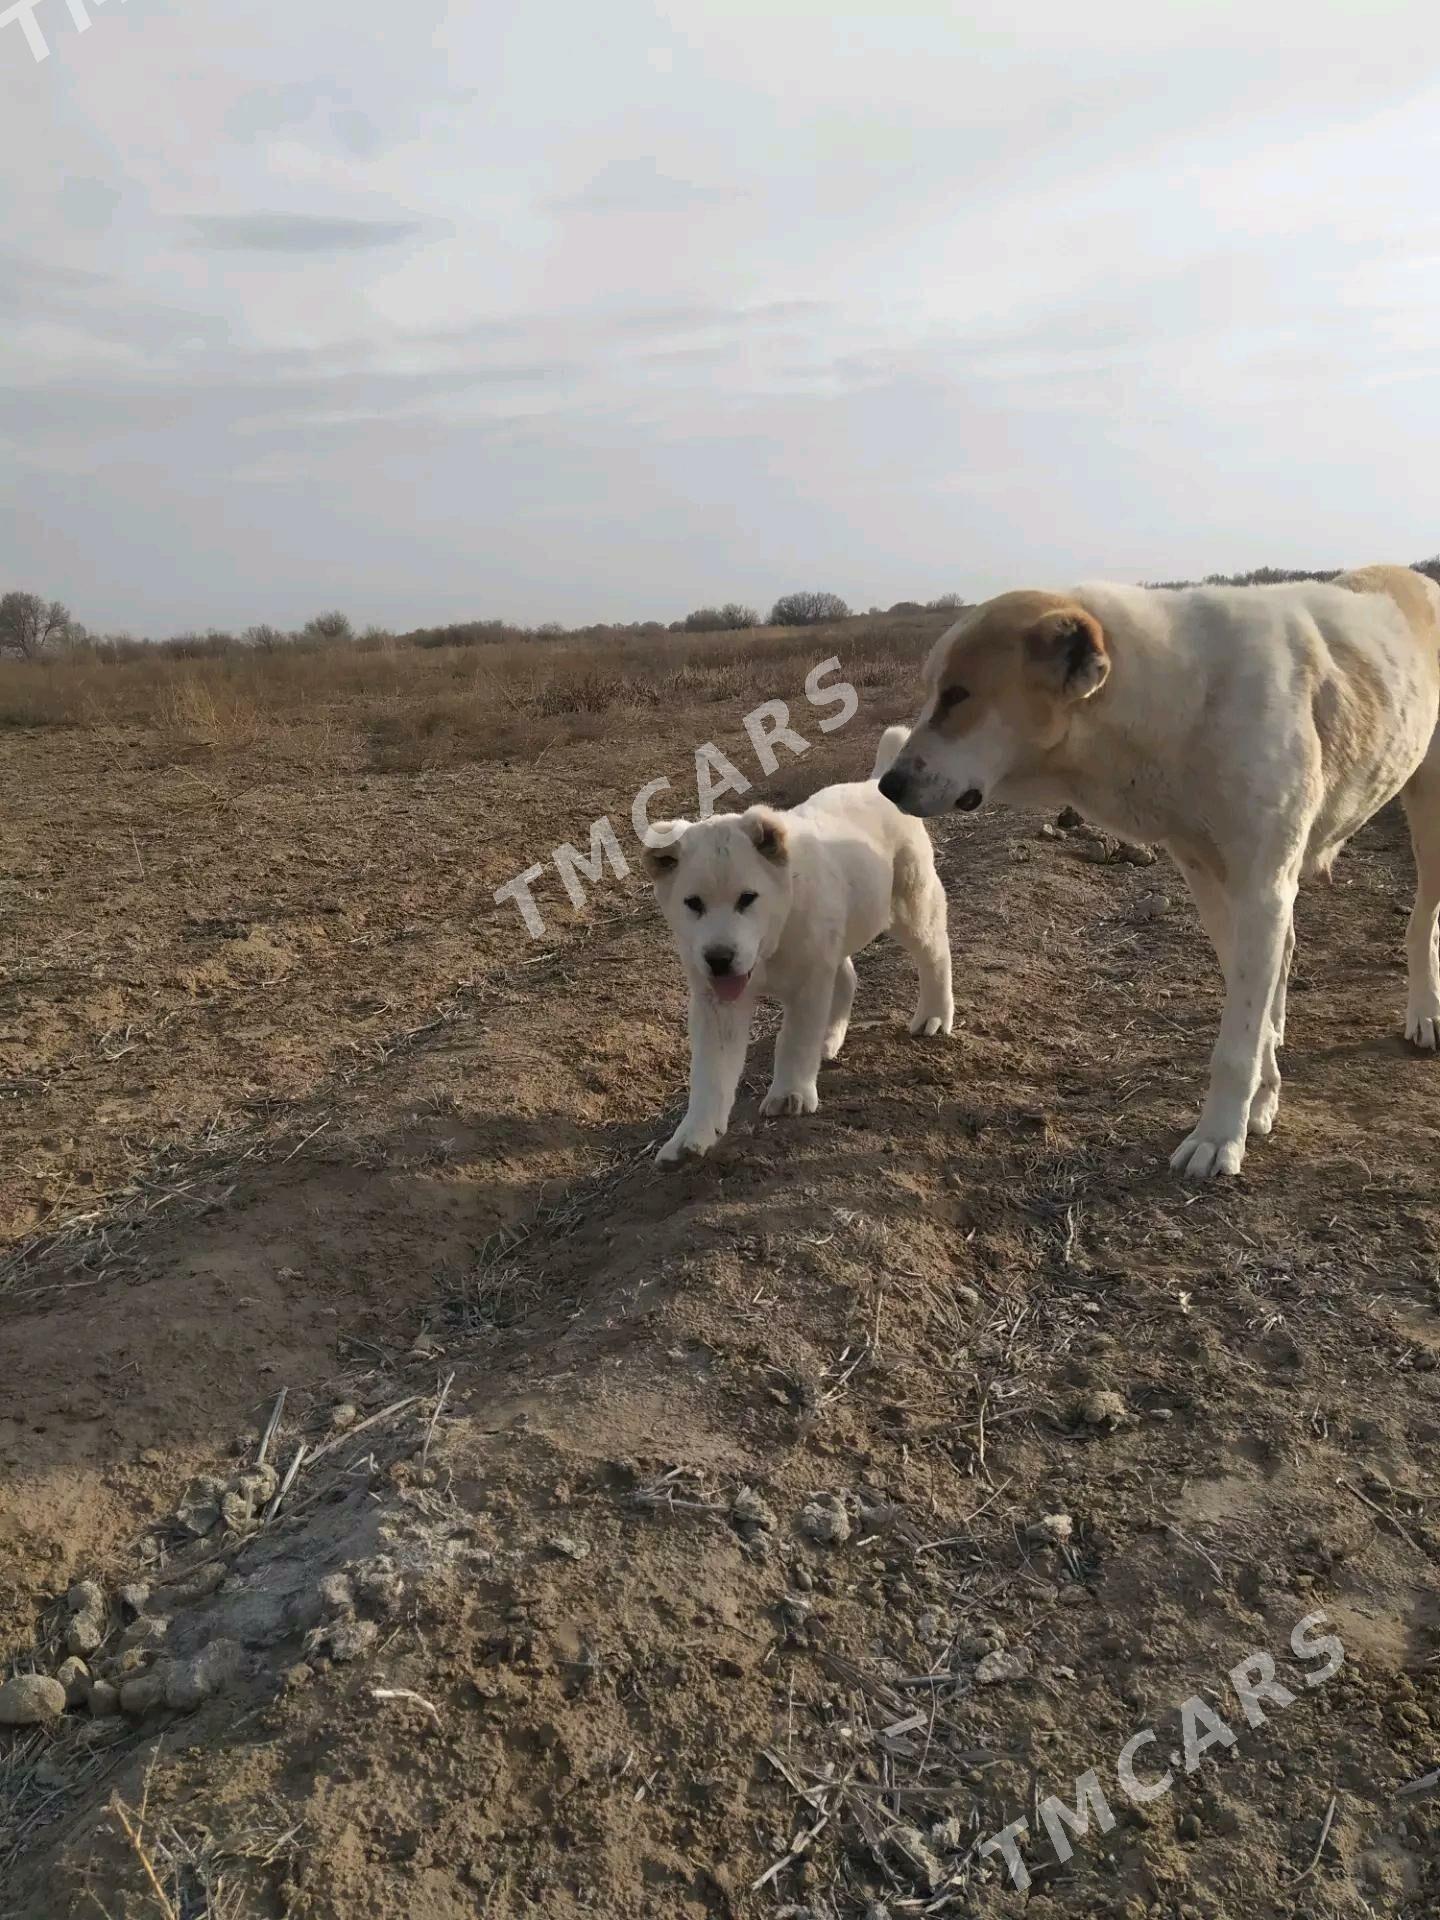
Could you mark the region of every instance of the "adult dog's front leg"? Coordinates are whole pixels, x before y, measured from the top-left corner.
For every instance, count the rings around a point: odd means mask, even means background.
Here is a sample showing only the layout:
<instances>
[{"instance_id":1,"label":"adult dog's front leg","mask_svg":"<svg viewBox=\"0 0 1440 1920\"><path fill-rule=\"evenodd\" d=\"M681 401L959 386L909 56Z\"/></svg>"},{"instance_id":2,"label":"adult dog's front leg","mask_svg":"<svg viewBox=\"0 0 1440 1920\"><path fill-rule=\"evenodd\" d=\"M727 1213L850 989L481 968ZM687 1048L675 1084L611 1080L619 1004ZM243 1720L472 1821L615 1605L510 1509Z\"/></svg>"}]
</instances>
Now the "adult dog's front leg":
<instances>
[{"instance_id":1,"label":"adult dog's front leg","mask_svg":"<svg viewBox=\"0 0 1440 1920\"><path fill-rule=\"evenodd\" d=\"M704 1155L727 1129L750 1038L753 1004L749 996L733 1004L718 1003L707 987L692 987L690 1001L691 1072L688 1111L673 1136L655 1155L659 1165L674 1165L685 1154Z\"/></svg>"},{"instance_id":2,"label":"adult dog's front leg","mask_svg":"<svg viewBox=\"0 0 1440 1920\"><path fill-rule=\"evenodd\" d=\"M830 976L823 974L796 997L784 1002L782 1024L776 1047L772 1082L759 1110L766 1116L812 1113L819 1107L817 1082L831 1009Z\"/></svg>"},{"instance_id":3,"label":"adult dog's front leg","mask_svg":"<svg viewBox=\"0 0 1440 1920\"><path fill-rule=\"evenodd\" d=\"M1171 1167L1194 1180L1239 1172L1244 1156L1251 1109L1273 1041L1271 1024L1279 984L1286 961L1296 887L1292 873L1241 891L1233 901L1229 963L1226 970L1226 999L1219 1037L1213 1054L1209 1091L1197 1126L1171 1157Z\"/></svg>"}]
</instances>

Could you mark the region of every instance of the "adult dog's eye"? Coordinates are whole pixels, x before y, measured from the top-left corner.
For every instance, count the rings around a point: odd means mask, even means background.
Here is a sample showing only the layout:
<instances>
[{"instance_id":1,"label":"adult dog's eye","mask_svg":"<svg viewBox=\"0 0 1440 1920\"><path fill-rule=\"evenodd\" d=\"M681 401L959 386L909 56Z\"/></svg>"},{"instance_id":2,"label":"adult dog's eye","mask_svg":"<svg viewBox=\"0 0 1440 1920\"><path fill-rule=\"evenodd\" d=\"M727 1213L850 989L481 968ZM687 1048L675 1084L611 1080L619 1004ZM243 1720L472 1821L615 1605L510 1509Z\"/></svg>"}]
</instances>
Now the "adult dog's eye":
<instances>
[{"instance_id":1,"label":"adult dog's eye","mask_svg":"<svg viewBox=\"0 0 1440 1920\"><path fill-rule=\"evenodd\" d=\"M936 700L936 716L944 716L969 697L968 690L958 686L951 686L941 691Z\"/></svg>"},{"instance_id":2,"label":"adult dog's eye","mask_svg":"<svg viewBox=\"0 0 1440 1920\"><path fill-rule=\"evenodd\" d=\"M697 896L688 896L683 903L687 908L698 916L703 914L705 909L703 900Z\"/></svg>"},{"instance_id":3,"label":"adult dog's eye","mask_svg":"<svg viewBox=\"0 0 1440 1920\"><path fill-rule=\"evenodd\" d=\"M756 893L747 891L738 898L736 904L737 911L744 912L753 904L758 897Z\"/></svg>"}]
</instances>

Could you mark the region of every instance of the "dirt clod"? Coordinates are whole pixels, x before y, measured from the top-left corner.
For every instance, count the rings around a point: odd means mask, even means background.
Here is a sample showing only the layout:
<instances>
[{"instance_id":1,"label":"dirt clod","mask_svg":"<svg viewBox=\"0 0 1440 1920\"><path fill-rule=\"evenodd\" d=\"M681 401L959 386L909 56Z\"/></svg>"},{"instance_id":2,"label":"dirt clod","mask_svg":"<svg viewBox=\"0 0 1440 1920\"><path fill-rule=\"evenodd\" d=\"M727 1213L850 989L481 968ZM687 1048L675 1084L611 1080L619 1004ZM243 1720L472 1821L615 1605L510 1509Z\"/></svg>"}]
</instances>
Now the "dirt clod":
<instances>
[{"instance_id":1,"label":"dirt clod","mask_svg":"<svg viewBox=\"0 0 1440 1920\"><path fill-rule=\"evenodd\" d=\"M23 1674L14 1676L0 1687L0 1726L24 1726L41 1724L58 1718L64 1713L67 1702L65 1686L55 1679L39 1674Z\"/></svg>"},{"instance_id":2,"label":"dirt clod","mask_svg":"<svg viewBox=\"0 0 1440 1920\"><path fill-rule=\"evenodd\" d=\"M852 1523L844 1498L831 1493L808 1502L799 1515L798 1529L806 1538L823 1545L842 1545L851 1537Z\"/></svg>"}]
</instances>

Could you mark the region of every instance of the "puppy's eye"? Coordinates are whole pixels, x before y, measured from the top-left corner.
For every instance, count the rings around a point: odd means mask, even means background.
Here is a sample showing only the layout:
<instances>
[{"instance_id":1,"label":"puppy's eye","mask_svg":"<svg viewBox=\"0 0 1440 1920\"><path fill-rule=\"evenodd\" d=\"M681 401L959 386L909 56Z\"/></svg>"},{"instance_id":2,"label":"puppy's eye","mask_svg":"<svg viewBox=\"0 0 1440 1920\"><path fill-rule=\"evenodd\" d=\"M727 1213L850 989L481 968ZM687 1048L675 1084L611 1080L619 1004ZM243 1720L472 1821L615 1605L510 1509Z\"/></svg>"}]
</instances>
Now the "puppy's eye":
<instances>
[{"instance_id":1,"label":"puppy's eye","mask_svg":"<svg viewBox=\"0 0 1440 1920\"><path fill-rule=\"evenodd\" d=\"M736 905L737 911L744 912L754 903L758 896L755 892L748 891L741 894L737 900Z\"/></svg>"},{"instance_id":2,"label":"puppy's eye","mask_svg":"<svg viewBox=\"0 0 1440 1920\"><path fill-rule=\"evenodd\" d=\"M705 910L703 900L697 896L688 896L683 903L690 911L698 916L703 914Z\"/></svg>"},{"instance_id":3,"label":"puppy's eye","mask_svg":"<svg viewBox=\"0 0 1440 1920\"><path fill-rule=\"evenodd\" d=\"M968 690L958 686L951 686L941 691L936 700L936 716L944 716L969 697Z\"/></svg>"}]
</instances>

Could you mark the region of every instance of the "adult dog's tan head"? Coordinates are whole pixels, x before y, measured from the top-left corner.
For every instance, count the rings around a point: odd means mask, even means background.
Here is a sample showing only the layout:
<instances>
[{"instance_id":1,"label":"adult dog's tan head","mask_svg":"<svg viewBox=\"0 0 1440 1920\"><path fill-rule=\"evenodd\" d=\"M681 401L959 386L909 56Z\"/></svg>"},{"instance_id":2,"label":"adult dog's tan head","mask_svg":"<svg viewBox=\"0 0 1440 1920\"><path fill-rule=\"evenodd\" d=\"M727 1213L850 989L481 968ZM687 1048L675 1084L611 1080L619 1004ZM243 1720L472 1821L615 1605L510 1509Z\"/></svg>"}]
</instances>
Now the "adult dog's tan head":
<instances>
[{"instance_id":1,"label":"adult dog's tan head","mask_svg":"<svg viewBox=\"0 0 1440 1920\"><path fill-rule=\"evenodd\" d=\"M1053 593L1021 591L1005 594L965 613L935 646L925 671L925 706L905 746L880 782L880 791L906 812L926 817L957 807L970 812L1007 779L1035 773L1062 742L1078 705L1100 691L1111 667L1100 621L1073 600Z\"/></svg>"}]
</instances>

